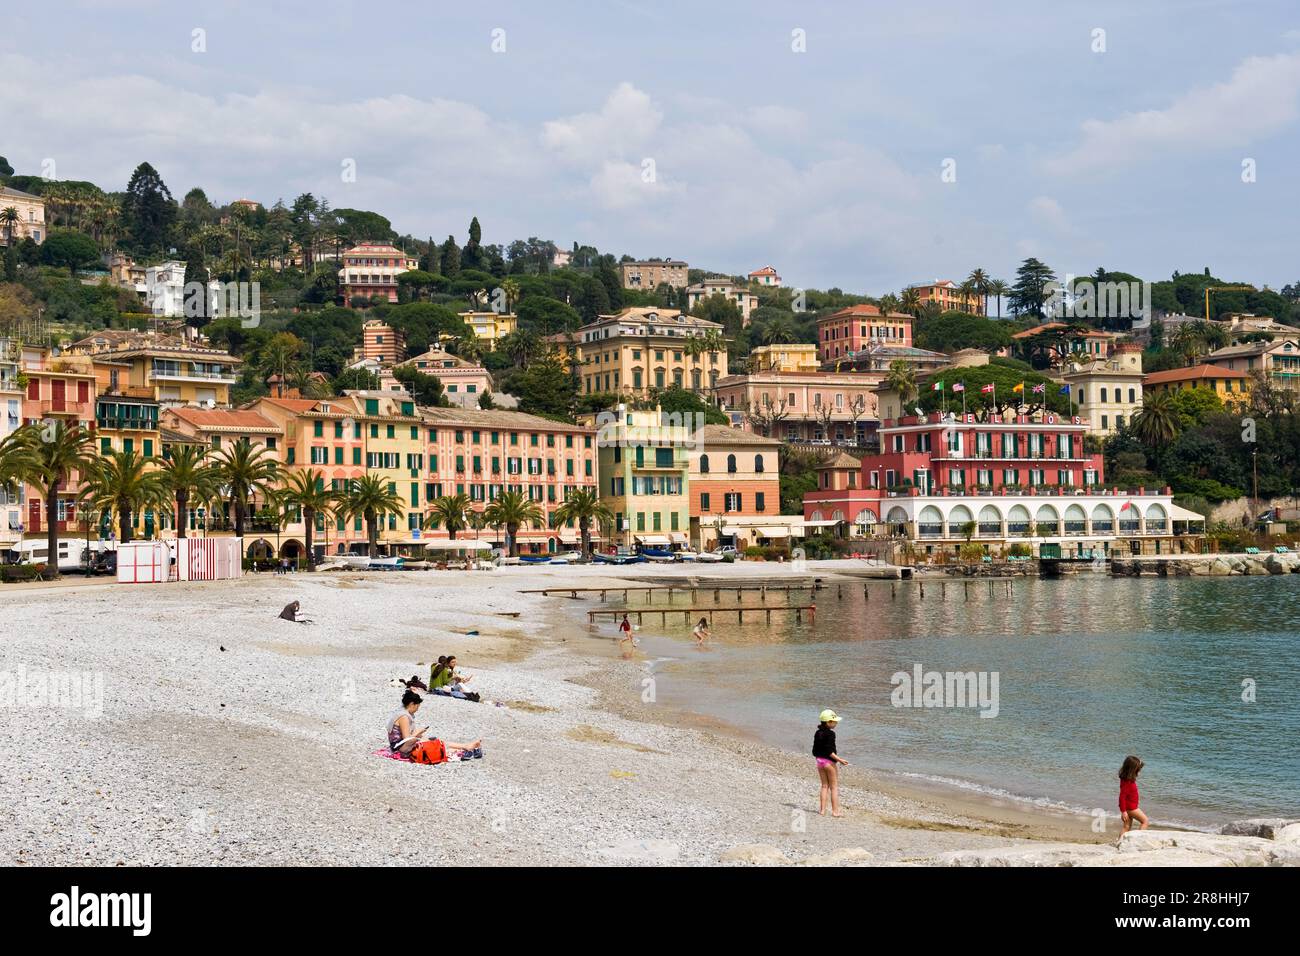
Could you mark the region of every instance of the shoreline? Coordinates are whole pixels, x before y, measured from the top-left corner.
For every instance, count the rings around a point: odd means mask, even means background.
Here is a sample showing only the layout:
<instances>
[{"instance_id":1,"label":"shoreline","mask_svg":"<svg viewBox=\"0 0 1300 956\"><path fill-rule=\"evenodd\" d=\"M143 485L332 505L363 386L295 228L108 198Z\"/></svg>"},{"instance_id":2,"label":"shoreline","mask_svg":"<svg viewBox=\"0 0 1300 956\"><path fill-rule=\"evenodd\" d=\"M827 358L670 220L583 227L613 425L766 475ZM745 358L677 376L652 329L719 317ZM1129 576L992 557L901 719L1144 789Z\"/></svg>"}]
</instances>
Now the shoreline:
<instances>
[{"instance_id":1,"label":"shoreline","mask_svg":"<svg viewBox=\"0 0 1300 956\"><path fill-rule=\"evenodd\" d=\"M0 648L0 670L81 668L105 675L105 715L96 721L49 706L6 711L6 746L0 754L0 851L10 864L174 865L179 864L717 864L736 848L759 843L790 861L933 863L947 853L1001 853L1068 842L1071 854L1115 843L1117 827L1096 835L1085 818L850 766L841 778L844 820L816 816L816 782L809 760L695 713L641 700L647 661L624 661L614 643L574 627L562 604L519 590L592 581L637 582L680 573L639 566L636 576L547 566L454 574L352 573L247 577L231 582L17 592L7 606L15 635ZM430 769L380 758L383 722L397 707L393 678L427 674L432 657L451 652L479 679L471 687L504 707L428 697L419 716L446 740L484 739L485 760ZM299 599L316 626L293 625L274 616L289 599ZM808 574L830 578L832 571L817 564ZM700 577L748 576L711 570Z\"/></svg>"}]
</instances>

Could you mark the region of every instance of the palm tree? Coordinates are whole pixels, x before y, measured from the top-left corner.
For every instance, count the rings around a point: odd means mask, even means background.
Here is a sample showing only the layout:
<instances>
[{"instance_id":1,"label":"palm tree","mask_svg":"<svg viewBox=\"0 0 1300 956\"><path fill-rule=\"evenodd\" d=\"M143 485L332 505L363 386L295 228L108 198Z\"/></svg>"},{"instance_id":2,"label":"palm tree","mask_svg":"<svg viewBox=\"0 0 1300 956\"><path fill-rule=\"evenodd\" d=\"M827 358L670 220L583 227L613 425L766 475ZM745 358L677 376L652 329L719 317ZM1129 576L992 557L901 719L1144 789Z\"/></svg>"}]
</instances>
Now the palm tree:
<instances>
[{"instance_id":1,"label":"palm tree","mask_svg":"<svg viewBox=\"0 0 1300 956\"><path fill-rule=\"evenodd\" d=\"M914 316L918 316L921 310L921 302L919 290L914 287L910 287L903 290L899 299L901 311Z\"/></svg>"},{"instance_id":2,"label":"palm tree","mask_svg":"<svg viewBox=\"0 0 1300 956\"><path fill-rule=\"evenodd\" d=\"M171 450L161 463L160 474L164 487L174 500L177 539L185 539L188 521L188 507L190 500L207 501L217 497L219 484L217 472L208 462L207 450L199 446L186 444Z\"/></svg>"},{"instance_id":3,"label":"palm tree","mask_svg":"<svg viewBox=\"0 0 1300 956\"><path fill-rule=\"evenodd\" d=\"M977 267L971 272L966 281L972 291L985 303L990 292L990 287L991 281L987 272L981 268Z\"/></svg>"},{"instance_id":4,"label":"palm tree","mask_svg":"<svg viewBox=\"0 0 1300 956\"><path fill-rule=\"evenodd\" d=\"M762 341L768 345L795 343L797 337L793 322L789 317L782 315L774 318L766 323L762 331Z\"/></svg>"},{"instance_id":5,"label":"palm tree","mask_svg":"<svg viewBox=\"0 0 1300 956\"><path fill-rule=\"evenodd\" d=\"M878 299L877 306L882 314L887 316L898 312L901 307L898 297L890 293L888 293Z\"/></svg>"},{"instance_id":6,"label":"palm tree","mask_svg":"<svg viewBox=\"0 0 1300 956\"><path fill-rule=\"evenodd\" d=\"M1171 441L1177 436L1179 428L1179 417L1174 405L1172 393L1165 391L1159 391L1144 398L1142 407L1133 417L1131 421L1132 430L1139 439L1151 448L1157 448Z\"/></svg>"},{"instance_id":7,"label":"palm tree","mask_svg":"<svg viewBox=\"0 0 1300 956\"><path fill-rule=\"evenodd\" d=\"M997 303L997 312L998 318L1002 318L1002 297L1009 294L1011 290L1010 286L1004 281L999 279L988 280L987 287L987 295L996 297Z\"/></svg>"},{"instance_id":8,"label":"palm tree","mask_svg":"<svg viewBox=\"0 0 1300 956\"><path fill-rule=\"evenodd\" d=\"M404 503L393 486L377 475L367 474L352 480L347 488L340 494L337 509L345 518L361 517L367 526L368 552L371 558L378 558L378 520L386 515L404 513Z\"/></svg>"},{"instance_id":9,"label":"palm tree","mask_svg":"<svg viewBox=\"0 0 1300 956\"><path fill-rule=\"evenodd\" d=\"M269 500L273 496L274 486L280 475L279 463L264 446L255 446L245 437L213 457L213 462L219 484L233 505L234 513L234 532L236 537L243 537L245 519L250 504L259 493Z\"/></svg>"},{"instance_id":10,"label":"palm tree","mask_svg":"<svg viewBox=\"0 0 1300 956\"><path fill-rule=\"evenodd\" d=\"M318 515L328 518L332 513L338 496L334 491L325 487L324 473L316 468L303 471L294 471L289 474L278 494L281 505L296 508L301 514L304 527L305 546L307 554L308 570L314 570L316 562L313 546L314 525Z\"/></svg>"},{"instance_id":11,"label":"palm tree","mask_svg":"<svg viewBox=\"0 0 1300 956\"><path fill-rule=\"evenodd\" d=\"M446 528L450 540L455 540L457 532L466 529L469 525L469 518L472 508L470 497L463 493L452 495L446 495L433 500L428 514L429 526L436 528L440 526Z\"/></svg>"},{"instance_id":12,"label":"palm tree","mask_svg":"<svg viewBox=\"0 0 1300 956\"><path fill-rule=\"evenodd\" d=\"M901 403L905 406L908 402L918 394L915 366L901 359L897 359L891 363L885 380L888 387L899 394Z\"/></svg>"},{"instance_id":13,"label":"palm tree","mask_svg":"<svg viewBox=\"0 0 1300 956\"><path fill-rule=\"evenodd\" d=\"M528 499L524 493L515 491L505 491L483 511L486 519L493 526L506 528L507 555L514 557L516 553L516 535L521 526L526 523L536 523L546 520L543 511L536 503Z\"/></svg>"},{"instance_id":14,"label":"palm tree","mask_svg":"<svg viewBox=\"0 0 1300 956\"><path fill-rule=\"evenodd\" d=\"M58 578L57 542L58 500L60 491L71 478L73 473L85 473L93 463L92 434L88 431L61 421L29 425L20 430L27 454L20 457L21 477L34 486L45 501L48 561L45 575L50 580Z\"/></svg>"},{"instance_id":15,"label":"palm tree","mask_svg":"<svg viewBox=\"0 0 1300 956\"><path fill-rule=\"evenodd\" d=\"M6 244L12 246L14 238L16 226L21 221L21 217L16 208L11 206L0 210L0 221L5 227L7 240Z\"/></svg>"},{"instance_id":16,"label":"palm tree","mask_svg":"<svg viewBox=\"0 0 1300 956\"><path fill-rule=\"evenodd\" d=\"M132 540L135 516L148 509L165 508L170 497L160 472L151 469L154 459L138 455L132 450L112 452L99 456L86 471L86 476L81 490L84 497L95 512L117 518L120 543L128 543Z\"/></svg>"},{"instance_id":17,"label":"palm tree","mask_svg":"<svg viewBox=\"0 0 1300 956\"><path fill-rule=\"evenodd\" d=\"M593 522L603 525L612 522L614 517L612 512L600 499L596 490L589 488L578 488L570 491L563 502L555 510L552 517L557 526L566 525L572 521L576 521L580 532L582 554L584 558L589 556L591 551L591 527Z\"/></svg>"}]
</instances>

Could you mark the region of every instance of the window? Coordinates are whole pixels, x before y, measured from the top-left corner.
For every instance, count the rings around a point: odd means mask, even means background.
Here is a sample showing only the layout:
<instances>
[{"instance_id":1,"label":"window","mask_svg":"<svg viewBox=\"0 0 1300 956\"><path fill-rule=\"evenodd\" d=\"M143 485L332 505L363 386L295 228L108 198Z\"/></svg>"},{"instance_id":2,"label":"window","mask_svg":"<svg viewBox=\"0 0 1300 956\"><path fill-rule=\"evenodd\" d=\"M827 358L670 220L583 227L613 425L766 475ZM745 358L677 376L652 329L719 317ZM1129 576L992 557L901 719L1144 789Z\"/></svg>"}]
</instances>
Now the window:
<instances>
[{"instance_id":1,"label":"window","mask_svg":"<svg viewBox=\"0 0 1300 956\"><path fill-rule=\"evenodd\" d=\"M701 474L709 474L709 458L707 454L701 454L699 461L699 470Z\"/></svg>"},{"instance_id":2,"label":"window","mask_svg":"<svg viewBox=\"0 0 1300 956\"><path fill-rule=\"evenodd\" d=\"M727 469L728 473L737 473L737 465L736 456L733 454L729 454L727 460Z\"/></svg>"},{"instance_id":3,"label":"window","mask_svg":"<svg viewBox=\"0 0 1300 956\"><path fill-rule=\"evenodd\" d=\"M725 512L737 512L742 510L743 498L742 494L734 492L725 494Z\"/></svg>"},{"instance_id":4,"label":"window","mask_svg":"<svg viewBox=\"0 0 1300 956\"><path fill-rule=\"evenodd\" d=\"M710 493L705 492L701 493L700 502L700 507L702 512L708 512L711 506L710 499Z\"/></svg>"},{"instance_id":5,"label":"window","mask_svg":"<svg viewBox=\"0 0 1300 956\"><path fill-rule=\"evenodd\" d=\"M763 456L760 454L755 456L754 470L758 473L763 473L765 469Z\"/></svg>"},{"instance_id":6,"label":"window","mask_svg":"<svg viewBox=\"0 0 1300 956\"><path fill-rule=\"evenodd\" d=\"M757 492L755 495L755 507L758 512L765 512L765 493L761 492Z\"/></svg>"}]
</instances>

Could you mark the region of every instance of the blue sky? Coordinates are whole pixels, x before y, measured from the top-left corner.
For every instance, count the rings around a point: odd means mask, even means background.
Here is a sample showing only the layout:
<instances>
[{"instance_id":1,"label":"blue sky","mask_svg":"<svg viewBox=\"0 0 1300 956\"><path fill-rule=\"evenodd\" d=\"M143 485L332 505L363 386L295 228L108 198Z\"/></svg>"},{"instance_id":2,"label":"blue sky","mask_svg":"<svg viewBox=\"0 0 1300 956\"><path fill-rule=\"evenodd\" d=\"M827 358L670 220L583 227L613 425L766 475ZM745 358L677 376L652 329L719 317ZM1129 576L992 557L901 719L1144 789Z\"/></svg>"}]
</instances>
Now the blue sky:
<instances>
[{"instance_id":1,"label":"blue sky","mask_svg":"<svg viewBox=\"0 0 1300 956\"><path fill-rule=\"evenodd\" d=\"M740 273L771 263L793 285L882 294L913 281L962 277L977 265L1008 280L1023 257L1036 254L1062 274L1121 268L1151 279L1210 266L1218 276L1277 287L1300 278L1291 221L1300 196L1300 7L1280 2L744 3L283 3L74 0L8 8L0 42L0 151L24 174L53 158L57 176L119 189L140 160L154 163L177 198L198 184L218 203L245 196L269 203L309 190L339 206L378 210L401 232L464 239L470 215L478 215L488 243L535 235L641 257L673 256L705 268ZM205 30L206 52L194 52L193 30ZM356 162L356 182L341 179L345 160ZM1242 182L1242 162L1255 163L1255 182ZM955 160L956 182L940 176L948 159ZM803 30L805 53L792 50L795 30ZM504 31L504 52L492 50L496 30Z\"/></svg>"}]
</instances>

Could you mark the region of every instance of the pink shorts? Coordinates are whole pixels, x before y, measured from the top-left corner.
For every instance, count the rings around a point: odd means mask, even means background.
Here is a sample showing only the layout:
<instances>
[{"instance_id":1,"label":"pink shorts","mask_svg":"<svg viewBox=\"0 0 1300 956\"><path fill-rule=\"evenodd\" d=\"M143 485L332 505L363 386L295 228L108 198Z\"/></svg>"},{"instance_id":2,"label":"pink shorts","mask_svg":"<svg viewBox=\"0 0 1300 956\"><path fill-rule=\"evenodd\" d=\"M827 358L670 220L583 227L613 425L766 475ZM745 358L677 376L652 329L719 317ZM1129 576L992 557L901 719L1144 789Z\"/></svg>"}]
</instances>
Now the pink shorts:
<instances>
[{"instance_id":1,"label":"pink shorts","mask_svg":"<svg viewBox=\"0 0 1300 956\"><path fill-rule=\"evenodd\" d=\"M830 768L834 766L834 762L826 758L815 757L818 768Z\"/></svg>"}]
</instances>

